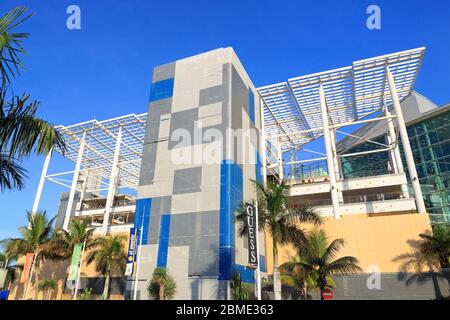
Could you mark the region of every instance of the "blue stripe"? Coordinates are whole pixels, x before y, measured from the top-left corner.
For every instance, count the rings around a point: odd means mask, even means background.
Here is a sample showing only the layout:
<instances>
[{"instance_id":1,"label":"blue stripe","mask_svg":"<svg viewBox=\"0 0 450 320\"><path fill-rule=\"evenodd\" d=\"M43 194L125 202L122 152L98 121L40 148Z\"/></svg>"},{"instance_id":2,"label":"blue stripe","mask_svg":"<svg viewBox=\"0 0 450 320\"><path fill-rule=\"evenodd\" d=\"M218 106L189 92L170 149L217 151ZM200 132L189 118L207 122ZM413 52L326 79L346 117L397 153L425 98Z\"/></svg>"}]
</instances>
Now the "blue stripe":
<instances>
[{"instance_id":1,"label":"blue stripe","mask_svg":"<svg viewBox=\"0 0 450 320\"><path fill-rule=\"evenodd\" d=\"M243 201L243 174L241 168L231 160L223 160L221 165L220 188L220 207L219 228L220 232L219 241L219 280L231 280L234 267L234 249L235 245L234 222L234 213L238 206Z\"/></svg>"},{"instance_id":2,"label":"blue stripe","mask_svg":"<svg viewBox=\"0 0 450 320\"><path fill-rule=\"evenodd\" d=\"M148 243L148 232L150 221L151 210L152 202L152 198L144 198L142 199L137 199L136 204L134 226L140 230L143 223L143 227L142 244L144 245ZM140 236L136 239L139 246L140 244Z\"/></svg>"},{"instance_id":3,"label":"blue stripe","mask_svg":"<svg viewBox=\"0 0 450 320\"><path fill-rule=\"evenodd\" d=\"M262 170L262 164L260 152L256 151L256 156L255 173L255 179L256 181L261 183L263 181Z\"/></svg>"},{"instance_id":4,"label":"blue stripe","mask_svg":"<svg viewBox=\"0 0 450 320\"><path fill-rule=\"evenodd\" d=\"M239 273L242 282L250 283L254 283L255 282L254 275L254 270L249 268L246 268L245 266L238 264L236 264L235 267L235 271Z\"/></svg>"},{"instance_id":5,"label":"blue stripe","mask_svg":"<svg viewBox=\"0 0 450 320\"><path fill-rule=\"evenodd\" d=\"M259 258L259 263L260 271L263 272L267 272L266 269L266 257L264 255L260 255Z\"/></svg>"},{"instance_id":6,"label":"blue stripe","mask_svg":"<svg viewBox=\"0 0 450 320\"><path fill-rule=\"evenodd\" d=\"M250 87L248 88L249 98L249 116L252 123L255 124L255 107L254 98L254 94Z\"/></svg>"},{"instance_id":7,"label":"blue stripe","mask_svg":"<svg viewBox=\"0 0 450 320\"><path fill-rule=\"evenodd\" d=\"M159 239L159 244L157 262L157 267L160 267L165 268L167 265L168 246L169 242L170 224L171 216L170 214L166 214L161 216L160 228Z\"/></svg>"},{"instance_id":8,"label":"blue stripe","mask_svg":"<svg viewBox=\"0 0 450 320\"><path fill-rule=\"evenodd\" d=\"M164 99L169 98L173 96L174 84L174 78L171 78L163 80L152 83L150 93L150 97L149 102L153 102Z\"/></svg>"}]
</instances>

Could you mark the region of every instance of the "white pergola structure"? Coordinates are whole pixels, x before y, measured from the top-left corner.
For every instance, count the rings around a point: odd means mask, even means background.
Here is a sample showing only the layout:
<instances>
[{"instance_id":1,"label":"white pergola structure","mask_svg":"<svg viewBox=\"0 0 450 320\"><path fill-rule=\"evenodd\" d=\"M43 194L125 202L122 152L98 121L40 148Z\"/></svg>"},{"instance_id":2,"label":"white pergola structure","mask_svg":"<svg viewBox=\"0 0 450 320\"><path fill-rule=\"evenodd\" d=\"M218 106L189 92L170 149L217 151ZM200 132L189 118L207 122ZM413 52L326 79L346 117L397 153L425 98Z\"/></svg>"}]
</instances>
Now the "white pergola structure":
<instances>
[{"instance_id":1,"label":"white pergola structure","mask_svg":"<svg viewBox=\"0 0 450 320\"><path fill-rule=\"evenodd\" d=\"M89 189L90 192L99 192L107 191L106 204L102 230L106 233L108 229L108 223L113 203L114 196L120 188L127 188L137 190L139 179L146 125L147 113L137 115L131 114L103 121L93 120L69 126L62 125L55 127L65 138L67 150L54 150L75 163L75 170L53 174L47 174L52 151L47 154L44 164L32 211L37 212L44 184L46 179L70 189L63 228L68 229L76 191L80 193L80 204L86 189L86 184L88 180L98 187ZM71 180L63 179L67 175L72 176ZM81 183L79 179L81 175L85 178Z\"/></svg>"},{"instance_id":2,"label":"white pergola structure","mask_svg":"<svg viewBox=\"0 0 450 320\"><path fill-rule=\"evenodd\" d=\"M306 160L283 162L283 153L293 150L311 151L306 149L305 145L322 136L324 137L325 151L323 157L312 160L326 160L334 215L339 220L342 200L342 193L337 187L337 182L340 178L339 165L339 158L372 153L389 151L395 173L404 174L403 167L398 146L398 133L401 139L409 174L414 191L417 211L422 213L426 211L414 162L400 103L412 93L426 48L414 49L353 62L351 66L313 74L292 78L284 82L258 88L264 110L264 126L263 131L266 138L266 150L264 162L267 168L277 172L278 179L283 179L283 164L292 164L312 161ZM338 155L336 149L336 133L351 135L340 130L340 128L374 121L386 121L388 126L388 144L379 149L358 153ZM406 185L402 185L402 191L405 197L409 197ZM398 130L396 134L392 119L397 118ZM378 111L385 111L380 115L374 116ZM381 143L369 140L365 140L377 144Z\"/></svg>"},{"instance_id":3,"label":"white pergola structure","mask_svg":"<svg viewBox=\"0 0 450 320\"><path fill-rule=\"evenodd\" d=\"M263 119L262 134L262 143L267 151L263 153L263 176L265 180L269 169L279 180L283 179L283 165L289 165L326 159L333 212L337 220L340 216L340 206L343 202L342 190L338 189L338 183L342 178L339 162L340 158L389 151L394 173L405 175L398 145L400 135L410 178L414 191L417 211L422 214L426 211L403 117L400 102L412 93L426 48L419 48L401 52L353 62L351 66L289 79L288 81L258 88L261 99L261 115ZM63 227L67 229L69 223L76 192L80 192L82 200L85 187L79 183L80 175L98 182L98 188L89 190L96 192L107 191L107 199L102 229L107 233L109 217L113 203L114 195L119 188L137 189L139 178L146 125L147 113L137 115L131 114L102 121L93 120L69 126L56 126L57 130L65 137L68 151L54 150L76 163L73 171L54 174L47 174L52 151L48 154L45 160L32 211L37 212L45 180L49 180L70 189L66 214ZM339 128L375 121L385 121L388 128L388 144L381 144L384 148L355 153L338 154L336 150L336 132L358 138L351 134L343 132ZM283 158L283 153L301 150L318 154L322 157L286 162ZM324 136L325 153L309 150L305 147L309 142ZM406 183L401 186L404 197L409 198ZM73 175L71 180L61 179L65 175ZM393 118L397 118L397 132L393 123ZM380 145L377 141L360 139ZM381 115L373 116L381 110Z\"/></svg>"}]
</instances>

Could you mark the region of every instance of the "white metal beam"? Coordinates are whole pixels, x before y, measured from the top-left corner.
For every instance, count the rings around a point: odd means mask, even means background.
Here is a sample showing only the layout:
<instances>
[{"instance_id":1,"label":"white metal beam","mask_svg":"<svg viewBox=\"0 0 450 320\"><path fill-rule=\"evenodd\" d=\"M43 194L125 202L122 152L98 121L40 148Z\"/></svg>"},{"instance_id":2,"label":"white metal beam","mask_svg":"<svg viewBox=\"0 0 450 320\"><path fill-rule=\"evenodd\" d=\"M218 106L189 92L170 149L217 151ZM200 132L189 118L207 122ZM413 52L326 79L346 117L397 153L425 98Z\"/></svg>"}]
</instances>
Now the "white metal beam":
<instances>
[{"instance_id":1,"label":"white metal beam","mask_svg":"<svg viewBox=\"0 0 450 320\"><path fill-rule=\"evenodd\" d=\"M332 142L331 144L328 114L325 95L324 89L322 84L320 84L319 89L319 93L321 110L324 141L326 152L328 174L330 185L331 201L332 199L334 217L337 219L340 219L340 214L339 199L337 187L336 178L333 161Z\"/></svg>"},{"instance_id":2,"label":"white metal beam","mask_svg":"<svg viewBox=\"0 0 450 320\"><path fill-rule=\"evenodd\" d=\"M65 217L63 224L63 229L67 231L69 226L71 215L74 199L75 194L78 181L79 173L83 156L85 141L86 133L84 132L81 140L74 172L73 177L71 188L69 194L69 196L66 210Z\"/></svg>"},{"instance_id":3,"label":"white metal beam","mask_svg":"<svg viewBox=\"0 0 450 320\"><path fill-rule=\"evenodd\" d=\"M35 198L32 210L32 215L33 215L37 212L42 193L42 192L46 178L46 173L47 175L48 168L52 153L52 148L47 154L45 158L43 167L41 173L40 179L35 197Z\"/></svg>"},{"instance_id":4,"label":"white metal beam","mask_svg":"<svg viewBox=\"0 0 450 320\"><path fill-rule=\"evenodd\" d=\"M386 72L387 78L395 112L397 117L397 123L402 142L404 152L408 168L409 174L414 191L417 208L419 213L426 213L426 208L424 202L422 193L417 173L406 127L404 120L400 103L397 92L395 80L389 66L386 66Z\"/></svg>"},{"instance_id":5,"label":"white metal beam","mask_svg":"<svg viewBox=\"0 0 450 320\"><path fill-rule=\"evenodd\" d=\"M110 176L108 192L107 197L103 222L103 230L104 234L107 234L109 226L109 219L110 213L112 209L114 197L116 190L116 181L118 178L118 163L120 154L120 150L122 141L122 129L120 126L116 139L116 144L114 154L111 171L111 176Z\"/></svg>"}]
</instances>

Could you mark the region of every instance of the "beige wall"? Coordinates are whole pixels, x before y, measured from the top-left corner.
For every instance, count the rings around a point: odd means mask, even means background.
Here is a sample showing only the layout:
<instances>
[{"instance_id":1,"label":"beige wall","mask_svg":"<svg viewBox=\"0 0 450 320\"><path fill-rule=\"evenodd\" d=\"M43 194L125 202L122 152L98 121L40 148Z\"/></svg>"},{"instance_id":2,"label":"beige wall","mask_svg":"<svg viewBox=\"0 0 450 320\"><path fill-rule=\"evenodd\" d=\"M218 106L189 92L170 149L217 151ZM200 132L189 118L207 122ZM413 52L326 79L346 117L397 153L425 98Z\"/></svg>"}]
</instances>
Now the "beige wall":
<instances>
[{"instance_id":1,"label":"beige wall","mask_svg":"<svg viewBox=\"0 0 450 320\"><path fill-rule=\"evenodd\" d=\"M362 213L361 215L345 215L340 220L336 220L332 217L326 218L321 228L327 232L330 241L337 238L343 238L346 242L345 246L341 251L341 256L348 255L354 256L359 259L361 268L366 272L368 267L372 265L377 265L381 272L399 272L399 264L391 261L396 255L409 252L411 249L407 240L418 239L418 234L430 229L428 214L406 214L371 217ZM279 247L279 263L281 264L289 260L289 257L295 255L295 251L291 246ZM267 271L271 274L273 271L272 241L269 235L266 235L268 244L266 249L267 263ZM311 226L303 226L307 229Z\"/></svg>"}]
</instances>

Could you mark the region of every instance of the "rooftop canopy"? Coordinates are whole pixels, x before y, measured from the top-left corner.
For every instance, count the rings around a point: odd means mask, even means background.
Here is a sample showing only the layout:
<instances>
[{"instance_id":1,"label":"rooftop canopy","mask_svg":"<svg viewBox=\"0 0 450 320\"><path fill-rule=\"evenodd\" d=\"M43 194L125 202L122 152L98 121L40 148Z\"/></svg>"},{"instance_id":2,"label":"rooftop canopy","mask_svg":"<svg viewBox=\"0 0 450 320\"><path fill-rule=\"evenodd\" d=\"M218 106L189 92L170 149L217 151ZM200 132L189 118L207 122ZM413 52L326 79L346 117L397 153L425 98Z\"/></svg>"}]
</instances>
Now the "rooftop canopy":
<instances>
[{"instance_id":1,"label":"rooftop canopy","mask_svg":"<svg viewBox=\"0 0 450 320\"><path fill-rule=\"evenodd\" d=\"M119 158L119 181L121 186L125 187L135 188L138 184L146 124L147 113L137 115L131 114L102 121L93 120L73 125L67 126L60 125L55 128L64 136L68 150L62 155L76 163L84 131L86 133L84 150L81 165L81 170L90 168L89 172L109 181L111 171L119 128L122 127L122 140ZM61 150L57 149L56 151L62 154Z\"/></svg>"},{"instance_id":2,"label":"rooftop canopy","mask_svg":"<svg viewBox=\"0 0 450 320\"><path fill-rule=\"evenodd\" d=\"M257 88L264 102L264 120L266 137L279 136L281 140L282 150L299 149L305 144L321 136L322 132L322 123L319 99L319 84L323 85L329 114L333 125L352 122L363 118L381 109L383 105L390 107L392 101L386 78L386 67L388 66L394 77L400 101L410 95L413 90L423 57L426 48L419 48L353 62L351 66L293 78L284 82Z\"/></svg>"},{"instance_id":3,"label":"rooftop canopy","mask_svg":"<svg viewBox=\"0 0 450 320\"><path fill-rule=\"evenodd\" d=\"M392 102L386 78L386 66L393 73L400 100L410 95L413 89L425 50L424 47L353 62L351 66L313 74L292 78L285 82L257 88L264 102L264 121L266 137L280 136L283 150L297 149L322 135L322 123L319 99L319 84L323 85L329 114L333 125L353 122L361 119L381 109L384 103L388 107ZM89 172L109 181L119 128L122 127L122 140L119 158L119 186L135 188L138 184L146 124L147 113L137 115L131 114L102 121L93 120L69 126L60 125L55 128L65 137L68 151L63 155L76 163L83 135L85 131L85 145L80 170L90 169Z\"/></svg>"}]
</instances>

